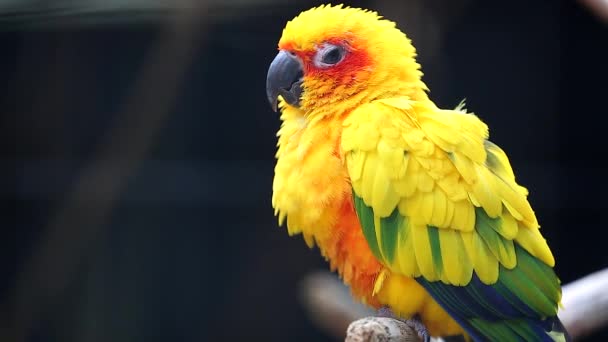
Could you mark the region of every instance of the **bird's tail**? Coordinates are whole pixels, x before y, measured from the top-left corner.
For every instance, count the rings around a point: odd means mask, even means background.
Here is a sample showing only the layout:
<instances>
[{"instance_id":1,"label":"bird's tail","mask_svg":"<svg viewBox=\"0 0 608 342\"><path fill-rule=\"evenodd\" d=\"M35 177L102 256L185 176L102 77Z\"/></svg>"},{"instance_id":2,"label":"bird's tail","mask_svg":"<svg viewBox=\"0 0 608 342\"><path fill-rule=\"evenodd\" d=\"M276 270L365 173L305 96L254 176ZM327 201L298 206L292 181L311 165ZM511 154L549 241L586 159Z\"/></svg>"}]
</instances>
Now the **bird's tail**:
<instances>
[{"instance_id":1,"label":"bird's tail","mask_svg":"<svg viewBox=\"0 0 608 342\"><path fill-rule=\"evenodd\" d=\"M463 327L471 336L474 341L484 341L488 340L495 341L531 341L554 342L571 342L572 340L570 336L561 322L558 317L552 317L541 321L528 319L518 319L495 321L493 322L480 319L469 319Z\"/></svg>"}]
</instances>

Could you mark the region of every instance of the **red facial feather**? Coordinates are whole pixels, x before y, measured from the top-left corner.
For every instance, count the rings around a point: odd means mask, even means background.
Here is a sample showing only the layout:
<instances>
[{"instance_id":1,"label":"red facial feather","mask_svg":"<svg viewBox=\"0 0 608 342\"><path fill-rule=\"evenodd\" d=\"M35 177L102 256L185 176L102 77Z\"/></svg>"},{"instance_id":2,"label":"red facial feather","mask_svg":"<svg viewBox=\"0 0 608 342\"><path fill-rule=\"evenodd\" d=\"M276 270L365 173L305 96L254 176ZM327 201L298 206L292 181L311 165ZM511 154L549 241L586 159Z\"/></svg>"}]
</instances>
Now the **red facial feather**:
<instances>
[{"instance_id":1,"label":"red facial feather","mask_svg":"<svg viewBox=\"0 0 608 342\"><path fill-rule=\"evenodd\" d=\"M347 86L358 78L364 76L367 72L367 68L372 64L372 60L364 47L360 42L352 42L352 39L338 38L332 38L325 41L326 43L344 46L347 52L346 55L342 61L334 66L324 68L320 68L314 65L313 60L317 50L300 51L296 50L293 42L288 42L281 44L280 49L290 51L296 54L303 61L304 72L305 76L316 78L323 78L335 80L335 86L342 85Z\"/></svg>"},{"instance_id":2,"label":"red facial feather","mask_svg":"<svg viewBox=\"0 0 608 342\"><path fill-rule=\"evenodd\" d=\"M313 77L325 75L325 77L332 78L336 80L338 84L347 84L352 82L352 78L371 64L371 59L364 49L359 46L354 46L349 44L343 40L335 39L327 41L328 43L338 45L345 47L347 52L343 60L339 63L337 65L325 68L319 68L313 64L313 58L316 52L316 51L307 52L303 57L305 74Z\"/></svg>"}]
</instances>

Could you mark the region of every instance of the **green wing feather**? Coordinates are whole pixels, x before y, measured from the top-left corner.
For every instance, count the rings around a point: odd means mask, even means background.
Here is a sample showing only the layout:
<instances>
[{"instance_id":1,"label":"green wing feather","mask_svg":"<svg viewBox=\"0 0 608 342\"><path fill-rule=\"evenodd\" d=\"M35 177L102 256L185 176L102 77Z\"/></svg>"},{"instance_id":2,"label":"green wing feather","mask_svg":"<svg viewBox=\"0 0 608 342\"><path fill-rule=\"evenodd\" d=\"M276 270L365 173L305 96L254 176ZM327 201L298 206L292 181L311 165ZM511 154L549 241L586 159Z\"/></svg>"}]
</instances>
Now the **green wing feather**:
<instances>
[{"instance_id":1,"label":"green wing feather","mask_svg":"<svg viewBox=\"0 0 608 342\"><path fill-rule=\"evenodd\" d=\"M461 111L440 110L429 103L412 102L405 98L376 101L362 106L347 118L342 137L342 145L353 188L354 203L366 238L374 256L394 272L415 278L476 339L510 337L543 339L549 336L548 332L561 325L556 317L561 291L558 279L553 270L554 260L550 250L539 231L535 215L527 200L527 190L517 184L506 155L499 147L488 141L487 127L476 116Z\"/></svg>"}]
</instances>

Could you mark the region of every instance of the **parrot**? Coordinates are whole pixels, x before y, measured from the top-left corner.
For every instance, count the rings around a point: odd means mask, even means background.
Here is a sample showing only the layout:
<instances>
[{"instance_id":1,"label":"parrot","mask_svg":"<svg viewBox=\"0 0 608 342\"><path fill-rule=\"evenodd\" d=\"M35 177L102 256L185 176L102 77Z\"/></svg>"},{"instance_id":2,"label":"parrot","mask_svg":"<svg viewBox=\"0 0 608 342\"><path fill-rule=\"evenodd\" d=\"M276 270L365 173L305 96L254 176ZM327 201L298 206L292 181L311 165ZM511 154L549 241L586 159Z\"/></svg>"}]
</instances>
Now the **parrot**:
<instances>
[{"instance_id":1,"label":"parrot","mask_svg":"<svg viewBox=\"0 0 608 342\"><path fill-rule=\"evenodd\" d=\"M385 308L400 320L418 320L432 337L458 337L468 341L570 341L570 337L557 315L561 302L561 284L554 270L555 260L528 199L528 189L517 183L509 160L503 149L489 140L489 128L476 114L467 110L463 102L453 109L439 108L430 97L412 41L395 23L372 10L339 5L325 4L305 10L286 23L278 43L278 53L269 65L266 81L266 96L273 110L280 113L272 188L272 205L279 226L285 226L289 236L300 235L310 248L317 247L331 270L337 273L358 301L379 311Z\"/></svg>"}]
</instances>

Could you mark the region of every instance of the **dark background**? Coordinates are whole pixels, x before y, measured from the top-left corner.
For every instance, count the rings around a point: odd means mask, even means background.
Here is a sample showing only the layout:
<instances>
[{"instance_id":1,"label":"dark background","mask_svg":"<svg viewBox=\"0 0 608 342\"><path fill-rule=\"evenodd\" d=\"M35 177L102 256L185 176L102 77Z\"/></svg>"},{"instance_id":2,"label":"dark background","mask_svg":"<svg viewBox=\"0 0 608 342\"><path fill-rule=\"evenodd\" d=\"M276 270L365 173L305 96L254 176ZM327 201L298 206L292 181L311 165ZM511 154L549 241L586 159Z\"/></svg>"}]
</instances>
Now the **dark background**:
<instances>
[{"instance_id":1,"label":"dark background","mask_svg":"<svg viewBox=\"0 0 608 342\"><path fill-rule=\"evenodd\" d=\"M310 321L297 298L298 281L308 272L327 267L316 250L309 250L300 237L291 238L277 226L270 203L278 115L271 111L265 97L265 75L286 20L319 2L298 0L290 4L244 2L238 6L209 5L182 18L159 11L70 15L43 12L12 13L0 16L0 92L3 232L0 238L0 341L178 341L258 339L273 341L333 340ZM431 96L440 106L453 107L462 100L491 127L491 139L507 151L520 182L531 190L530 199L557 260L556 268L564 284L608 265L607 236L606 132L608 64L608 26L577 2L523 1L485 1L427 2L352 1L352 5L377 9L407 32L416 43ZM588 339L605 340L607 330Z\"/></svg>"}]
</instances>

